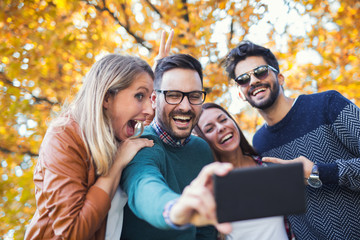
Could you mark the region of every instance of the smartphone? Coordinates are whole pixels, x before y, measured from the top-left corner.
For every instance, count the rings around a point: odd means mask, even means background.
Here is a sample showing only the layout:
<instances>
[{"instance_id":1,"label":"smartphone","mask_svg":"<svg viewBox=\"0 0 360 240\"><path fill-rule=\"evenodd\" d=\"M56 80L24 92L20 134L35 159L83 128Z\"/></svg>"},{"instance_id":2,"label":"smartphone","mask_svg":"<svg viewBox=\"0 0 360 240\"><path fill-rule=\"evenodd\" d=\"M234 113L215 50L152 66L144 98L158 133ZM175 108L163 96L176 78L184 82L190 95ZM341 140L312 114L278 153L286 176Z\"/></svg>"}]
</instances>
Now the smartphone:
<instances>
[{"instance_id":1,"label":"smartphone","mask_svg":"<svg viewBox=\"0 0 360 240\"><path fill-rule=\"evenodd\" d=\"M302 163L291 163L287 164L273 164L265 167L261 166L235 169L230 172L225 176L213 175L214 185L214 194L217 207L217 217L219 223L258 218L294 214L301 214L305 212L305 188L303 168Z\"/></svg>"}]
</instances>

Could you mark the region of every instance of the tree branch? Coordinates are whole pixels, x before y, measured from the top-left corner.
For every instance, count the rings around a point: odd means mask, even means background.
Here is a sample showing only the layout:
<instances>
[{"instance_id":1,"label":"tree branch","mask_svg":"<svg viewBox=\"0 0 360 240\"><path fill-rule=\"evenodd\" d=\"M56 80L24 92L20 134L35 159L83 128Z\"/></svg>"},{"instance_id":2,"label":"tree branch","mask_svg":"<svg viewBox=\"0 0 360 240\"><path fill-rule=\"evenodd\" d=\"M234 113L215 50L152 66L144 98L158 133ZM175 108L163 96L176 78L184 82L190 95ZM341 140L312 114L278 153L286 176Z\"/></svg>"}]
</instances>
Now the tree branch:
<instances>
[{"instance_id":1,"label":"tree branch","mask_svg":"<svg viewBox=\"0 0 360 240\"><path fill-rule=\"evenodd\" d=\"M153 12L154 11L161 17L159 18L163 18L162 14L160 12L149 0L145 0L145 2L149 5L152 10L153 8Z\"/></svg>"},{"instance_id":2,"label":"tree branch","mask_svg":"<svg viewBox=\"0 0 360 240\"><path fill-rule=\"evenodd\" d=\"M184 20L187 22L189 22L189 15L187 5L187 0L182 0L183 5L183 9L184 9L186 13L183 15Z\"/></svg>"},{"instance_id":3,"label":"tree branch","mask_svg":"<svg viewBox=\"0 0 360 240\"><path fill-rule=\"evenodd\" d=\"M126 26L129 26L130 24L128 20L128 17L126 13L126 3L120 3L121 8L124 15L125 23L126 21Z\"/></svg>"},{"instance_id":4,"label":"tree branch","mask_svg":"<svg viewBox=\"0 0 360 240\"><path fill-rule=\"evenodd\" d=\"M147 49L151 52L152 50L152 48L148 47L146 44L146 40L137 35L130 29L130 26L131 25L122 23L115 15L115 13L110 11L110 9L106 7L106 3L105 0L102 1L104 5L105 6L101 7L92 3L87 0L81 0L84 2L88 5L91 6L95 7L95 9L101 12L108 12L113 19L114 19L116 23L123 27L136 41L138 43Z\"/></svg>"},{"instance_id":5,"label":"tree branch","mask_svg":"<svg viewBox=\"0 0 360 240\"><path fill-rule=\"evenodd\" d=\"M231 18L230 31L229 40L228 45L230 46L232 38L233 38L234 30L234 18L233 17Z\"/></svg>"},{"instance_id":6,"label":"tree branch","mask_svg":"<svg viewBox=\"0 0 360 240\"><path fill-rule=\"evenodd\" d=\"M34 100L35 98L35 102L38 103L42 102L46 102L53 106L54 105L59 105L59 103L58 102L54 102L45 97L38 97L34 95L33 95L31 91L25 88L20 87L16 87L18 88L22 91L29 93ZM9 79L6 76L3 72L0 72L0 81L4 82L7 85L14 87L13 82Z\"/></svg>"},{"instance_id":7,"label":"tree branch","mask_svg":"<svg viewBox=\"0 0 360 240\"><path fill-rule=\"evenodd\" d=\"M32 152L28 150L29 151L12 151L6 148L2 147L0 147L0 151L6 154L20 154L24 155L26 154L31 156L32 157L38 157L38 154Z\"/></svg>"}]
</instances>

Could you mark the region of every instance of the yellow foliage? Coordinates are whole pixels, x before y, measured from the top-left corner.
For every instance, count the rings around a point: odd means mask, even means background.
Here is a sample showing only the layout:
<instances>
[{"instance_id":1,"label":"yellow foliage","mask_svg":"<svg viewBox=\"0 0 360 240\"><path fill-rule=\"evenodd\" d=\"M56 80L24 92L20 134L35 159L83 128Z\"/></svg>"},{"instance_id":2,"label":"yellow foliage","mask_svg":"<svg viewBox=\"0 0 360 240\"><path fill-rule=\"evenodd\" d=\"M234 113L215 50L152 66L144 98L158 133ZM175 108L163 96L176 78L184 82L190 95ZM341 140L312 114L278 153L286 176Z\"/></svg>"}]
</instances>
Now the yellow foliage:
<instances>
[{"instance_id":1,"label":"yellow foliage","mask_svg":"<svg viewBox=\"0 0 360 240\"><path fill-rule=\"evenodd\" d=\"M159 37L162 29L175 29L175 37L172 44L172 53L188 53L203 60L204 76L204 87L210 92L206 101L221 100L224 107L229 107L231 99L225 97L229 86L229 81L222 66L225 56L219 48L232 49L240 41L249 37L250 28L258 23L265 15L257 13L261 6L258 1L248 0L233 2L223 0L219 1L188 1L184 5L182 0L166 1L118 1L114 0L100 1L61 0L47 1L18 1L22 6L0 0L0 54L2 64L0 68L0 161L6 161L8 166L0 169L0 175L8 176L8 181L0 180L0 188L1 196L6 196L8 201L0 200L5 213L0 224L0 240L11 229L16 229L14 239L22 238L26 226L35 210L35 205L32 176L42 138L48 126L48 121L54 117L54 112L58 112L65 99L71 99L80 88L84 76L98 55L113 52L141 56L151 65L159 49ZM312 16L313 26L309 26L306 36L294 36L285 32L278 33L270 21L267 46L271 48L280 61L280 67L286 78L286 88L292 96L331 89L336 89L359 105L360 99L360 62L359 58L360 40L359 34L360 22L357 18L360 14L359 6L349 1L339 1L340 8L332 12L327 0L311 0L305 1L307 5L305 14ZM254 109L246 105L235 117L249 139L263 120ZM296 58L300 50L313 50L319 54L322 62L318 65L297 62ZM213 42L215 25L225 19L234 24L222 27L226 35L222 42ZM28 135L22 136L17 130L21 119L32 120L37 124ZM276 48L283 39L289 39L284 52ZM13 169L20 166L23 172L23 176L16 176ZM141 12L133 12L134 4L142 3ZM143 14L144 22L138 22L138 13ZM336 28L329 30L328 23L333 23ZM295 3L304 4L303 0L294 0ZM17 190L19 187L23 188L20 194Z\"/></svg>"},{"instance_id":2,"label":"yellow foliage","mask_svg":"<svg viewBox=\"0 0 360 240\"><path fill-rule=\"evenodd\" d=\"M2 135L7 134L7 129L4 127L0 127L0 134Z\"/></svg>"},{"instance_id":3,"label":"yellow foliage","mask_svg":"<svg viewBox=\"0 0 360 240\"><path fill-rule=\"evenodd\" d=\"M221 2L219 5L219 9L225 9L226 5L226 2Z\"/></svg>"},{"instance_id":4,"label":"yellow foliage","mask_svg":"<svg viewBox=\"0 0 360 240\"><path fill-rule=\"evenodd\" d=\"M3 56L2 61L4 64L8 64L9 62L9 58L8 57L4 57Z\"/></svg>"}]
</instances>

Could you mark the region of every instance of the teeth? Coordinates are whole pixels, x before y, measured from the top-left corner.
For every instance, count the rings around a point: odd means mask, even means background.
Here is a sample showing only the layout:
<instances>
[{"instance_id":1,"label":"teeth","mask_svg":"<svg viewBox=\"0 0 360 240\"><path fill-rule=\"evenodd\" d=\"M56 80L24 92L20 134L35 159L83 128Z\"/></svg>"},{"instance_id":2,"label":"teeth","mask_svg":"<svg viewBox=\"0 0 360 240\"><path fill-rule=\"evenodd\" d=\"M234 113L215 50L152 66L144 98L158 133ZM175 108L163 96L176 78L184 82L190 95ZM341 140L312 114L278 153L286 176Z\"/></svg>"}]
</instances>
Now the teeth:
<instances>
[{"instance_id":1,"label":"teeth","mask_svg":"<svg viewBox=\"0 0 360 240\"><path fill-rule=\"evenodd\" d=\"M174 116L173 118L176 120L189 121L190 119L190 117L188 116Z\"/></svg>"},{"instance_id":2,"label":"teeth","mask_svg":"<svg viewBox=\"0 0 360 240\"><path fill-rule=\"evenodd\" d=\"M254 97L257 93L258 93L262 91L265 91L267 89L265 88L261 88L256 90L253 92Z\"/></svg>"},{"instance_id":3,"label":"teeth","mask_svg":"<svg viewBox=\"0 0 360 240\"><path fill-rule=\"evenodd\" d=\"M231 133L227 134L221 141L221 143L223 143L229 139L233 136Z\"/></svg>"}]
</instances>

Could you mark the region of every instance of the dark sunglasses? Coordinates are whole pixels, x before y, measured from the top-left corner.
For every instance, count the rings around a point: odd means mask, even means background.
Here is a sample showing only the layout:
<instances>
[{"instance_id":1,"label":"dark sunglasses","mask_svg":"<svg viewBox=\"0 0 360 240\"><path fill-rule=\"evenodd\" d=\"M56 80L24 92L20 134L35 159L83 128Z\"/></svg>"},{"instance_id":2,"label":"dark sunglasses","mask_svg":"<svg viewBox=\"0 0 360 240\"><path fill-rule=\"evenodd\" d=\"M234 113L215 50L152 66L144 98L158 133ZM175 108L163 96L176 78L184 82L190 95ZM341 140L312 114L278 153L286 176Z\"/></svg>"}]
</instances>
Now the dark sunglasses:
<instances>
[{"instance_id":1,"label":"dark sunglasses","mask_svg":"<svg viewBox=\"0 0 360 240\"><path fill-rule=\"evenodd\" d=\"M251 78L251 74L253 74L257 79L261 80L265 79L268 75L269 73L269 69L270 69L276 73L278 73L278 70L277 70L273 67L269 65L261 65L246 73L240 75L234 79L237 84L242 85L246 85L250 82Z\"/></svg>"}]
</instances>

